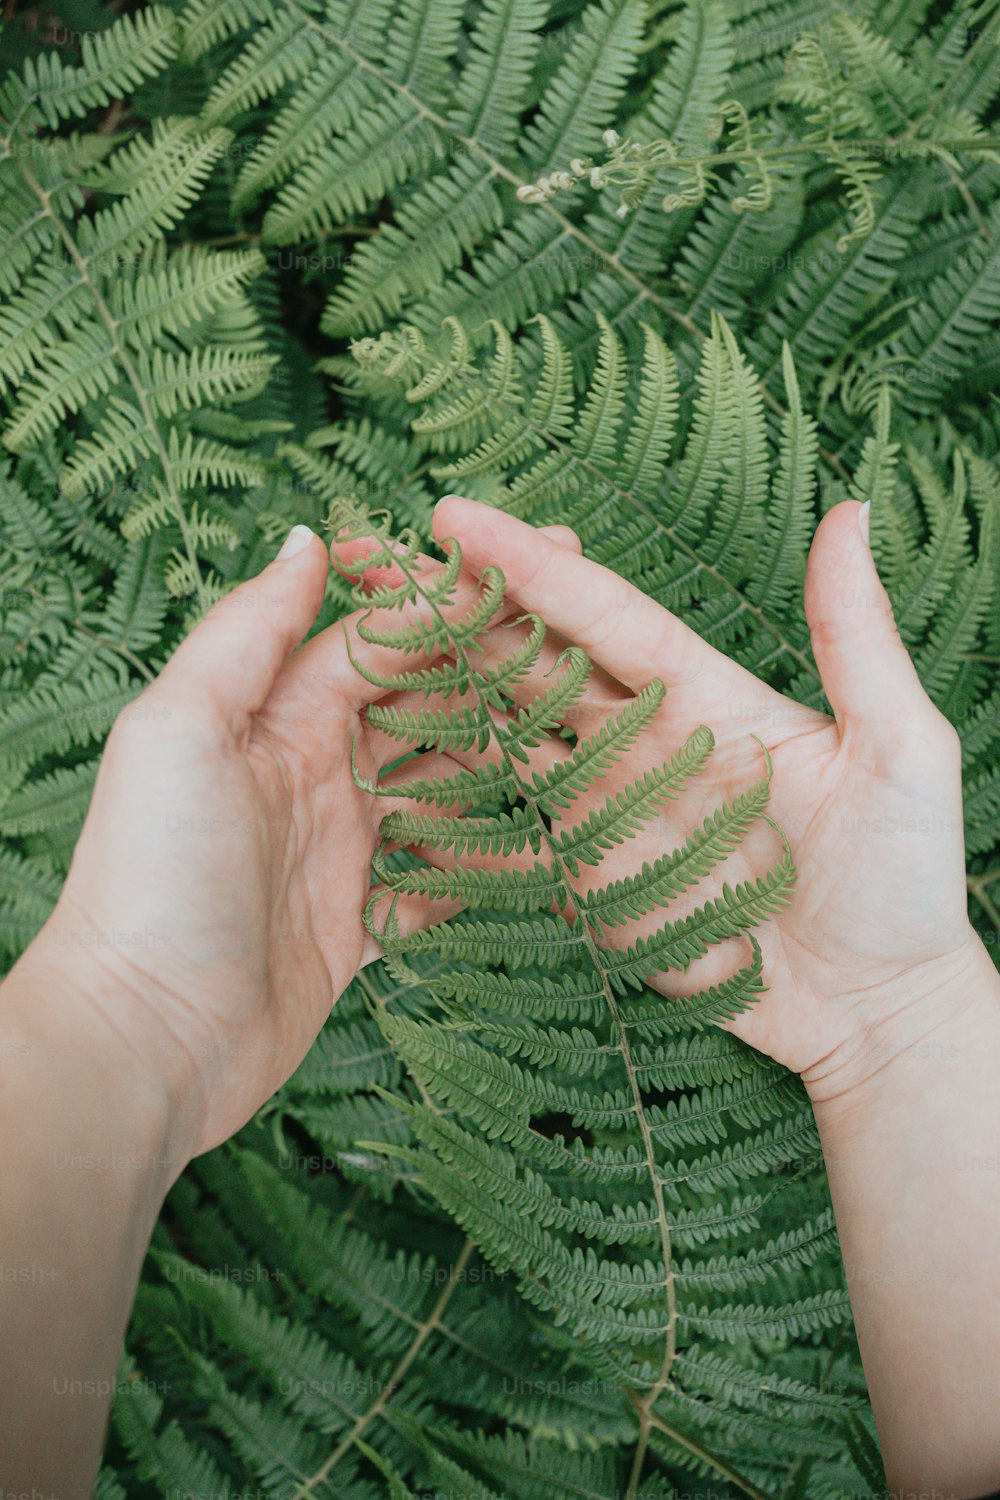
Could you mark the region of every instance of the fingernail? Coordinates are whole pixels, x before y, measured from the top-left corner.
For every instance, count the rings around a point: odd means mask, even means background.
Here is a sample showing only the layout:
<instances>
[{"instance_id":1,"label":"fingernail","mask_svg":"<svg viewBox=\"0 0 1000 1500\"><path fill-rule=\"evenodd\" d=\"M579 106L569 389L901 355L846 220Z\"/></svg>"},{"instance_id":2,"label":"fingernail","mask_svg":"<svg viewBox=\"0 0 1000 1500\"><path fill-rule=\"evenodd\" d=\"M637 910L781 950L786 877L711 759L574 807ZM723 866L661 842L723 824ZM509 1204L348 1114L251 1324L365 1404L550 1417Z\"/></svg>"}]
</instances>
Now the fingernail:
<instances>
[{"instance_id":1,"label":"fingernail","mask_svg":"<svg viewBox=\"0 0 1000 1500\"><path fill-rule=\"evenodd\" d=\"M863 538L866 544L870 544L870 501L865 501L858 514L858 524Z\"/></svg>"},{"instance_id":2,"label":"fingernail","mask_svg":"<svg viewBox=\"0 0 1000 1500\"><path fill-rule=\"evenodd\" d=\"M309 527L301 524L293 527L289 533L277 555L275 560L287 560L303 550L315 534Z\"/></svg>"},{"instance_id":3,"label":"fingernail","mask_svg":"<svg viewBox=\"0 0 1000 1500\"><path fill-rule=\"evenodd\" d=\"M440 498L435 505L435 510L448 500L466 498L461 496L452 494L448 494Z\"/></svg>"}]
</instances>

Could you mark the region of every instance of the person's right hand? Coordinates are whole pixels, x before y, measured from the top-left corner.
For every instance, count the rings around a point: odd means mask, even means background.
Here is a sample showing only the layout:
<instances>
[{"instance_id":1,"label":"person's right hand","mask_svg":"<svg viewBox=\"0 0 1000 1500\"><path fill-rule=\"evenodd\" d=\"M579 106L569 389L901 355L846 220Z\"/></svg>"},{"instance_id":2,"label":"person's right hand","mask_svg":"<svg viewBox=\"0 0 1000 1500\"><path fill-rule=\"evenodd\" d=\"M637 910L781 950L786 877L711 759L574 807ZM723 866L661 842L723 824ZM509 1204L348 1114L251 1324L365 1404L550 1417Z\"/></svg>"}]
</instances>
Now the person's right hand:
<instances>
[{"instance_id":1,"label":"person's right hand","mask_svg":"<svg viewBox=\"0 0 1000 1500\"><path fill-rule=\"evenodd\" d=\"M435 511L434 530L438 540L457 539L469 572L496 563L506 575L508 600L541 616L554 633L533 673L516 691L524 702L552 683L544 677L567 642L584 646L599 670L569 725L586 734L657 676L668 690L657 718L612 774L573 804L564 827L577 821L646 767L667 760L698 725L709 725L717 742L706 769L683 795L599 865L580 870L587 889L621 877L681 843L706 814L762 777L764 760L758 736L773 758L770 811L788 836L797 868L797 887L789 908L758 930L768 994L727 1025L745 1041L803 1075L814 1102L838 1097L932 1033L944 1011L973 996L988 959L967 918L965 893L959 741L955 731L926 695L894 625L891 606L877 573L857 502L840 503L821 521L810 554L804 599L816 661L836 718L797 705L706 644L694 631L611 571L581 556L577 538L565 530L548 536L491 506L448 496ZM764 874L783 852L776 830L759 820L742 845L713 874L670 907L671 920L717 893L723 879L732 884ZM717 982L747 961L746 945L730 939L680 974L659 975L653 982L665 994L686 994ZM507 655L527 626L495 628L485 642L484 662ZM664 922L662 908L636 924L606 931L604 941L630 942ZM548 742L539 756L564 753L560 742Z\"/></svg>"},{"instance_id":2,"label":"person's right hand","mask_svg":"<svg viewBox=\"0 0 1000 1500\"><path fill-rule=\"evenodd\" d=\"M53 1050L75 1052L82 1074L109 1072L147 1116L157 1112L170 1124L172 1172L238 1130L298 1065L343 989L380 951L362 923L381 818L396 805L391 794L377 799L354 783L351 760L370 779L401 755L401 747L367 722L364 711L387 695L360 676L351 659L383 673L414 664L400 653L358 639L359 610L299 646L319 610L329 569L320 538L301 527L275 561L224 597L190 633L159 675L122 715L109 736L86 820L57 906L14 970L24 1020ZM366 586L399 587L399 570L361 567L367 545L336 543L335 556L365 576ZM439 912L433 903L413 895L397 913L404 930L428 924ZM420 601L399 609L376 608L371 624L398 627L427 611ZM421 555L413 564L425 587L441 573L441 564ZM476 584L462 581L453 607L462 613ZM434 773L458 769L446 756L438 756ZM15 990L5 986L9 1022Z\"/></svg>"}]
</instances>

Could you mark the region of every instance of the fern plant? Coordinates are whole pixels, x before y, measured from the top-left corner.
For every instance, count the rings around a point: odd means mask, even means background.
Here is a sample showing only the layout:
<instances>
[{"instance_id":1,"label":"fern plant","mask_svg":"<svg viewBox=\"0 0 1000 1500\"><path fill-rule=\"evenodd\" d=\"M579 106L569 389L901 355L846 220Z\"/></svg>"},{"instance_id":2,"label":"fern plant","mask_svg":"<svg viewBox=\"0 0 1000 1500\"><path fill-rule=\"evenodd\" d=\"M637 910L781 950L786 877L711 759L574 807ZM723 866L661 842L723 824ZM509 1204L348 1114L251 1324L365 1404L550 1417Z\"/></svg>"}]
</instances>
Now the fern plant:
<instances>
[{"instance_id":1,"label":"fern plant","mask_svg":"<svg viewBox=\"0 0 1000 1500\"><path fill-rule=\"evenodd\" d=\"M395 629L359 624L361 638L414 654L446 646L447 664L374 678L382 688L457 705L414 710L392 704L367 711L382 732L414 747L464 752L495 746L496 758L444 778L415 775L390 791L415 807L390 813L381 823L385 845L433 850L444 864L394 871L382 851L374 866L386 885L371 897L365 921L380 940L392 978L418 992L418 1008L378 1009L379 1027L421 1087L422 1101L408 1110L417 1144L381 1148L406 1164L501 1270L515 1271L525 1297L567 1327L599 1374L634 1392L641 1425L629 1493L636 1492L652 1427L697 1454L700 1444L683 1429L719 1428L710 1396L751 1373L710 1348L758 1330L775 1337L826 1326L848 1315L843 1288L770 1306L727 1302L810 1265L834 1244L830 1212L746 1252L720 1253L718 1230L738 1219L748 1163L760 1175L815 1146L809 1109L798 1084L777 1067L765 1081L740 1044L711 1027L751 1005L764 988L753 927L784 907L793 888L794 868L788 847L766 874L722 892L629 942L629 925L704 881L766 811L770 768L755 786L709 813L684 845L629 875L607 878L605 857L707 770L713 742L707 727L695 730L670 760L602 794L609 769L655 720L666 692L657 681L542 771L530 759L585 691L590 669L585 653L572 646L555 659L537 696L513 695L540 661L546 628L529 615L527 636L487 668L476 661L503 592L502 573L486 569L479 598L450 618L462 555L455 545L439 583L419 584L412 569L419 538L409 535L402 555L383 538L375 561L395 560L406 581L377 602L401 606L419 597L430 617ZM685 969L711 945L748 933L747 965L711 989L663 1005L641 994L653 974ZM396 914L399 901L414 893L463 903L462 916L414 933L402 932ZM431 986L411 962L416 955L440 961ZM370 522L346 509L349 534L366 535ZM815 1435L815 1412L806 1394L804 1421Z\"/></svg>"}]
</instances>

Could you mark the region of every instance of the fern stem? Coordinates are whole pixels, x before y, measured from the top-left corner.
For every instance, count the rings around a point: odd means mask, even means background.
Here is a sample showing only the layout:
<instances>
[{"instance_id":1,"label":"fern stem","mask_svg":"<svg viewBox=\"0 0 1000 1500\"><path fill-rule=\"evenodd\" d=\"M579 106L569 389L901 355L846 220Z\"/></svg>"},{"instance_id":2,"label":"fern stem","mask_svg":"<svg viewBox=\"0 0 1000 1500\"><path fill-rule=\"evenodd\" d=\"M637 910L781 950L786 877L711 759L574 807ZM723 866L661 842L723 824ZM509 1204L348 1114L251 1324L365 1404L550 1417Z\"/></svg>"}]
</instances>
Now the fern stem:
<instances>
[{"instance_id":1,"label":"fern stem","mask_svg":"<svg viewBox=\"0 0 1000 1500\"><path fill-rule=\"evenodd\" d=\"M155 679L156 674L133 652L123 643L114 642L106 640L90 629L78 618L72 622L74 627L96 644L119 655L126 661L144 678L147 683L152 683Z\"/></svg>"},{"instance_id":2,"label":"fern stem","mask_svg":"<svg viewBox=\"0 0 1000 1500\"><path fill-rule=\"evenodd\" d=\"M768 1495L754 1484L729 1466L724 1460L718 1458L696 1442L654 1415L649 1416L649 1425L710 1467L721 1477L733 1484L752 1500L774 1500Z\"/></svg>"},{"instance_id":3,"label":"fern stem","mask_svg":"<svg viewBox=\"0 0 1000 1500\"><path fill-rule=\"evenodd\" d=\"M356 977L372 1006L376 1009L386 1009L393 996L393 991L386 995L379 995L363 969ZM419 1078L414 1077L414 1082L420 1095L422 1102L427 1109L440 1117L443 1113L432 1098Z\"/></svg>"},{"instance_id":4,"label":"fern stem","mask_svg":"<svg viewBox=\"0 0 1000 1500\"><path fill-rule=\"evenodd\" d=\"M770 159L779 160L802 155L814 155L835 150L850 154L863 154L882 160L887 152L898 151L900 155L917 154L921 151L922 142L914 140L912 153L908 148L908 136L879 138L827 137L819 141L751 150L736 150L670 159L668 166L680 168L716 167L751 160ZM932 143L942 149L954 152L965 152L981 150L992 151L1000 149L1000 137L982 136Z\"/></svg>"},{"instance_id":5,"label":"fern stem","mask_svg":"<svg viewBox=\"0 0 1000 1500\"><path fill-rule=\"evenodd\" d=\"M183 504L173 478L172 466L160 430L148 401L147 394L130 357L119 337L117 322L90 274L88 263L65 224L52 207L50 193L44 189L26 164L21 153L11 153L26 184L39 201L45 214L52 222L83 283L88 287L98 314L105 326L115 354L131 386L155 445L168 491L168 498L175 510L184 548L189 560L201 611L205 612L210 601L204 585L196 550L191 537Z\"/></svg>"},{"instance_id":6,"label":"fern stem","mask_svg":"<svg viewBox=\"0 0 1000 1500\"><path fill-rule=\"evenodd\" d=\"M391 1400L411 1365L429 1338L437 1329L475 1248L473 1241L469 1238L451 1267L448 1278L428 1318L420 1324L416 1335L386 1381L377 1399L368 1410L356 1420L354 1425L313 1476L295 1491L292 1500L316 1500L314 1486L327 1481L330 1473L374 1420L380 1415Z\"/></svg>"},{"instance_id":7,"label":"fern stem","mask_svg":"<svg viewBox=\"0 0 1000 1500\"><path fill-rule=\"evenodd\" d=\"M636 1403L639 1425L637 1440L627 1486L625 1500L634 1500L637 1495L647 1451L651 1426L651 1414L647 1403Z\"/></svg>"}]
</instances>

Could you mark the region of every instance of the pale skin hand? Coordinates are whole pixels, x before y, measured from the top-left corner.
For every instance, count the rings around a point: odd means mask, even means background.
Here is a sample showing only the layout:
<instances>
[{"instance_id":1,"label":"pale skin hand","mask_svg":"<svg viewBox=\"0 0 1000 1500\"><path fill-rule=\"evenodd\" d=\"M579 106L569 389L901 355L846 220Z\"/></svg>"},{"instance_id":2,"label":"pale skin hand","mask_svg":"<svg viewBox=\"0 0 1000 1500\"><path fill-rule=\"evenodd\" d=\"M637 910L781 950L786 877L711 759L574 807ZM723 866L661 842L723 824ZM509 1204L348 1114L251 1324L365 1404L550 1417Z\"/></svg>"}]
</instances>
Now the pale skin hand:
<instances>
[{"instance_id":1,"label":"pale skin hand","mask_svg":"<svg viewBox=\"0 0 1000 1500\"><path fill-rule=\"evenodd\" d=\"M402 749L365 723L364 707L386 695L364 682L346 653L348 631L353 657L384 673L400 664L400 653L367 646L356 635L356 614L295 650L319 611L329 563L322 542L303 527L305 546L224 598L178 649L155 682L124 712L108 738L90 810L55 912L14 973L43 976L58 994L70 977L74 1008L85 1005L91 1034L122 1055L123 1067L167 1087L179 1165L230 1137L295 1069L344 987L380 950L360 922L380 820L395 804L356 787L349 767L353 739L359 767L371 776ZM413 923L429 920L429 907L409 902L405 916ZM391 581L383 568L366 573L368 585ZM383 612L379 618L396 626L411 613ZM477 583L470 579L459 592L458 610ZM421 570L433 574L441 566L424 558Z\"/></svg>"},{"instance_id":2,"label":"pale skin hand","mask_svg":"<svg viewBox=\"0 0 1000 1500\"><path fill-rule=\"evenodd\" d=\"M616 574L580 556L580 541L563 527L547 537L493 508L451 496L435 512L437 538L456 537L470 573L493 561L505 571L509 599L544 618L552 633L535 670L514 692L522 704L549 686L557 653L569 643L585 647L598 669L585 699L567 721L581 736L589 733L654 677L664 681L668 696L655 721L615 773L579 798L563 819L570 827L643 770L670 757L699 724L711 727L716 744L705 771L633 839L608 852L600 867L584 867L577 883L590 889L633 871L683 840L704 816L764 775L763 741L773 758L770 811L789 837L799 876L791 909L758 931L771 993L729 1024L741 1038L807 1078L813 1100L829 1099L852 1086L871 1060L858 1055L858 1036L886 1032L898 1022L900 974L924 990L938 986L945 971L959 977L974 959L965 905L959 741L955 732L926 696L895 629L854 504L839 505L818 530L806 588L806 603L817 661L838 720L804 707L770 689ZM673 918L700 903L722 885L765 875L783 851L778 834L762 823L718 872L670 911ZM747 946L733 939L679 975L656 976L652 982L668 994L687 994L730 973L748 958ZM508 625L490 632L479 660L490 664L508 655L529 627ZM661 925L661 911L607 938L628 941ZM540 765L569 752L552 737L534 757Z\"/></svg>"},{"instance_id":3,"label":"pale skin hand","mask_svg":"<svg viewBox=\"0 0 1000 1500\"><path fill-rule=\"evenodd\" d=\"M560 645L581 644L601 670L574 723L583 734L655 676L669 691L641 761L629 756L620 781L673 752L699 723L717 736L704 799L680 800L588 879L595 886L678 844L707 811L760 777L762 739L774 762L771 810L791 841L799 876L791 907L759 932L769 993L752 1009L727 1024L742 1039L803 1075L820 1124L857 1327L893 1495L937 1489L946 1496L978 1496L1000 1484L1000 1432L995 1418L1000 1386L1000 1196L995 1178L968 1168L1000 1143L1000 979L966 916L959 745L956 733L926 696L898 634L853 501L836 506L820 524L811 552L804 597L814 653L835 718L800 708L704 643L693 631L611 572L581 557L578 539L564 531L547 537L487 506L450 496L435 512L434 534L459 541L467 569L501 566L512 601L542 616L558 637L522 695L538 691ZM739 967L741 946L733 940L680 975L654 979L665 994L688 993ZM766 872L782 848L766 825L724 867L729 882ZM485 658L508 654L512 630L492 631ZM573 805L573 821L609 790L605 783ZM553 742L538 757L566 753ZM694 901L714 893L707 880Z\"/></svg>"}]
</instances>

